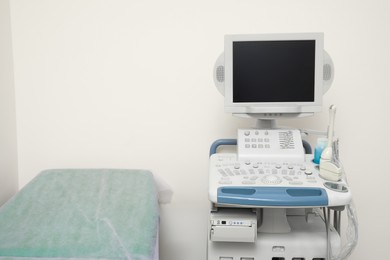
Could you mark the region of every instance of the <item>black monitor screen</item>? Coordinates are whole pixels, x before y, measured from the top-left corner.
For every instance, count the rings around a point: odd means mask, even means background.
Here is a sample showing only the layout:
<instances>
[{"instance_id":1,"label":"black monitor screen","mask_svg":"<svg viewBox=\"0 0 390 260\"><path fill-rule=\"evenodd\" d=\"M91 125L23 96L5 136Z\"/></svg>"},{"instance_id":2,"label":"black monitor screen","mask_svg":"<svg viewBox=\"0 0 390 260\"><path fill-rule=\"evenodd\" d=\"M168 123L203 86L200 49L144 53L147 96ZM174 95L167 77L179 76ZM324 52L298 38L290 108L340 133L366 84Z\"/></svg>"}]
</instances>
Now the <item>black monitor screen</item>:
<instances>
[{"instance_id":1,"label":"black monitor screen","mask_svg":"<svg viewBox=\"0 0 390 260\"><path fill-rule=\"evenodd\" d=\"M315 97L314 93L315 85L315 40L288 40L286 41L251 41L233 42L233 102L313 102Z\"/></svg>"}]
</instances>

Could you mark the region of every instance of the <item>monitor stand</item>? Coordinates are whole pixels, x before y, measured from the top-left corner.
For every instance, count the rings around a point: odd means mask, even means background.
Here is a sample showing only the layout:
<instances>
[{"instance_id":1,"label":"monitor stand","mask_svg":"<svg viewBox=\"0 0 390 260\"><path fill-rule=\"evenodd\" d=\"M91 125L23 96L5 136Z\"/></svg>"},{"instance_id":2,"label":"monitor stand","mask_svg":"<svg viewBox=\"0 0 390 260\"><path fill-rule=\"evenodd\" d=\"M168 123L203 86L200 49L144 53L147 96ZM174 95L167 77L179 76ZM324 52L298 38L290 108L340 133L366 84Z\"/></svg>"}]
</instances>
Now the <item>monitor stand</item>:
<instances>
[{"instance_id":1,"label":"monitor stand","mask_svg":"<svg viewBox=\"0 0 390 260\"><path fill-rule=\"evenodd\" d=\"M276 127L276 120L274 119L257 119L256 125L256 129L275 129Z\"/></svg>"},{"instance_id":2,"label":"monitor stand","mask_svg":"<svg viewBox=\"0 0 390 260\"><path fill-rule=\"evenodd\" d=\"M285 208L264 208L262 212L262 222L260 226L258 228L258 232L263 233L289 233L291 230L290 226L287 219L287 209Z\"/></svg>"},{"instance_id":3,"label":"monitor stand","mask_svg":"<svg viewBox=\"0 0 390 260\"><path fill-rule=\"evenodd\" d=\"M263 218L262 225L259 227L258 232L271 233L289 233L291 230L287 220L286 209L284 208L264 208L262 212L263 212ZM256 124L256 129L277 129L276 123L276 119L257 119Z\"/></svg>"}]
</instances>

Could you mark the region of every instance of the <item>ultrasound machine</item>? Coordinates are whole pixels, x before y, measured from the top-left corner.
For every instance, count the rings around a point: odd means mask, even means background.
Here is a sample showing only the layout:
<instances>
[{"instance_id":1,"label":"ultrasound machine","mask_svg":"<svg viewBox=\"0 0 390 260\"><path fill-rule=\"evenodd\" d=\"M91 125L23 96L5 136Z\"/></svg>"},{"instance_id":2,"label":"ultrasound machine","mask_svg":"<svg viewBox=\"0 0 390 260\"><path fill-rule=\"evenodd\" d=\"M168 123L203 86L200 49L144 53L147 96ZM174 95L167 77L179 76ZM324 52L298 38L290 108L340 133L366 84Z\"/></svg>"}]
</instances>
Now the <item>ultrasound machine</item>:
<instances>
[{"instance_id":1,"label":"ultrasound machine","mask_svg":"<svg viewBox=\"0 0 390 260\"><path fill-rule=\"evenodd\" d=\"M289 34L225 35L224 54L218 58L214 68L214 81L217 88L224 96L225 111L239 117L253 119L256 123L253 128L238 129L236 139L219 139L212 144L210 150L209 177L209 192L210 208L207 235L207 260L326 260L347 258L356 246L358 233L356 212L352 200L351 188L348 184L344 169L339 159L338 140L333 135L336 106L332 105L329 109L329 127L322 134L328 138L320 138L313 155L310 144L302 138L310 131L278 126L276 120L310 116L322 110L322 96L329 88L333 80L334 70L332 60L324 49L324 35L320 33L299 33ZM340 225L343 219L348 223L345 227ZM224 146L234 146L232 150Z\"/></svg>"}]
</instances>

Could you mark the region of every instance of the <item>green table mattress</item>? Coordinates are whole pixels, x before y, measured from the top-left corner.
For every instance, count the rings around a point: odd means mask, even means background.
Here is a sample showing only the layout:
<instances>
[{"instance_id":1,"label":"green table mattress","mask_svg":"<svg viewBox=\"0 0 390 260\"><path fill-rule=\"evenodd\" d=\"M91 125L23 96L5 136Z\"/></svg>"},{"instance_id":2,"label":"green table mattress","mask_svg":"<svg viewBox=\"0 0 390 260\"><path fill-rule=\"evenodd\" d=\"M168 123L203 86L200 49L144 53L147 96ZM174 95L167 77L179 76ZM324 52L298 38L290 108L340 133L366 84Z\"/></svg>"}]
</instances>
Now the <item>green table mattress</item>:
<instances>
[{"instance_id":1,"label":"green table mattress","mask_svg":"<svg viewBox=\"0 0 390 260\"><path fill-rule=\"evenodd\" d=\"M152 174L148 171L142 170L84 169L61 169L57 170L48 170L41 173L22 189L9 201L0 208L0 259L62 259L66 258L83 259L158 259L158 239L159 209L156 190Z\"/></svg>"}]
</instances>

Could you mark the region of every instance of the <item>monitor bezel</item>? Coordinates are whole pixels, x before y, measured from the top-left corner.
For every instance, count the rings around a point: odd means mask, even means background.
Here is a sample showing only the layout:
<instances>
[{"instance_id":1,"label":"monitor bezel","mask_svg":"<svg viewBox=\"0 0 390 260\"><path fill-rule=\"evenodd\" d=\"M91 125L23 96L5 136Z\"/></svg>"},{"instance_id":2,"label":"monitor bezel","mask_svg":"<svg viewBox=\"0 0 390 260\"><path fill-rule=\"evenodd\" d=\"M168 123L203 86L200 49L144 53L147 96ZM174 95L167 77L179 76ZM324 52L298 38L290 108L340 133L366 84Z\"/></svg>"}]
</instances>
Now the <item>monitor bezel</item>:
<instances>
[{"instance_id":1,"label":"monitor bezel","mask_svg":"<svg viewBox=\"0 0 390 260\"><path fill-rule=\"evenodd\" d=\"M267 117L271 114L279 117L288 116L286 117L296 116L300 116L304 114L310 114L321 111L322 107L323 85L323 62L324 38L323 33L285 33L283 34L275 34L233 35L225 35L224 67L225 71L225 111L235 114L239 114L260 117ZM241 102L237 103L233 102L233 43L241 41L290 41L293 40L315 40L315 62L314 101L306 102Z\"/></svg>"}]
</instances>

